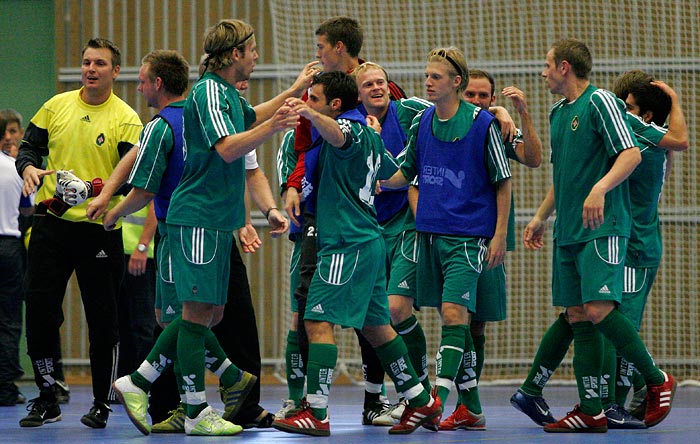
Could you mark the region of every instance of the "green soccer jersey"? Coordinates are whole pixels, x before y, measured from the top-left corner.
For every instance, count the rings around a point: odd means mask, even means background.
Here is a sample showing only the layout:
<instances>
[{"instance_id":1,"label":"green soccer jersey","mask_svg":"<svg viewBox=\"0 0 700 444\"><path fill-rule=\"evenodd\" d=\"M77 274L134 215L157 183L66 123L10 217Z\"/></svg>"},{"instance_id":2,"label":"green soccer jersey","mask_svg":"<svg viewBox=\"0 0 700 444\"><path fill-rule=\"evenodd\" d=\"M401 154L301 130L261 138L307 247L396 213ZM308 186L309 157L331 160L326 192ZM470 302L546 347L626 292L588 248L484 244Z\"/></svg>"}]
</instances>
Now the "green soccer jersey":
<instances>
[{"instance_id":1,"label":"green soccer jersey","mask_svg":"<svg viewBox=\"0 0 700 444\"><path fill-rule=\"evenodd\" d=\"M283 139L277 154L276 165L278 183L280 187L280 194L282 194L286 187L287 177L293 172L296 165L298 156L294 150L295 130L290 130L284 134Z\"/></svg>"},{"instance_id":2,"label":"green soccer jersey","mask_svg":"<svg viewBox=\"0 0 700 444\"><path fill-rule=\"evenodd\" d=\"M627 117L633 131L640 145L642 162L628 178L632 217L632 225L625 263L628 267L641 268L659 267L662 251L662 240L659 223L658 204L664 180L666 165L666 150L657 146L665 135L667 130L654 124L647 124L639 117L628 113Z\"/></svg>"},{"instance_id":3,"label":"green soccer jersey","mask_svg":"<svg viewBox=\"0 0 700 444\"><path fill-rule=\"evenodd\" d=\"M449 142L462 139L469 131L480 108L461 100L457 113L447 121L443 121L437 118L437 114L433 115L432 130L435 137L439 140ZM495 120L490 124L487 148L487 165L491 182L495 183L503 179L511 177L510 169L506 157L505 150L497 124ZM417 175L417 149L416 145L422 111L414 119L407 135L407 143L400 167L403 175L411 182Z\"/></svg>"},{"instance_id":4,"label":"green soccer jersey","mask_svg":"<svg viewBox=\"0 0 700 444\"><path fill-rule=\"evenodd\" d=\"M556 215L553 234L558 246L568 245L608 236L618 236L629 237L631 221L628 185L626 180L605 195L604 222L596 231L584 227L582 219L583 203L593 187L609 170L622 150L638 146L627 121L624 103L608 91L589 85L582 95L572 102L568 102L564 99L556 103L550 111L551 156Z\"/></svg>"},{"instance_id":5,"label":"green soccer jersey","mask_svg":"<svg viewBox=\"0 0 700 444\"><path fill-rule=\"evenodd\" d=\"M140 136L138 144L139 148L137 158L128 179L128 183L135 187L140 188L152 193L159 193L163 176L167 168L174 142L173 132L169 124L161 116L157 116L146 124ZM177 108L183 108L185 100L171 103L167 106Z\"/></svg>"},{"instance_id":6,"label":"green soccer jersey","mask_svg":"<svg viewBox=\"0 0 700 444\"><path fill-rule=\"evenodd\" d=\"M321 146L318 163L317 227L319 254L323 254L347 251L348 247L378 239L381 235L380 228L376 218L376 212L373 205L376 180L389 177L399 168L385 148L380 136L373 130L357 122L341 118L337 120L345 136L346 144L340 148L334 147L325 142Z\"/></svg>"},{"instance_id":7,"label":"green soccer jersey","mask_svg":"<svg viewBox=\"0 0 700 444\"><path fill-rule=\"evenodd\" d=\"M232 231L245 225L244 195L245 179L244 156L228 164L223 160L214 147L221 138L245 131L255 120L255 111L234 87L214 73L207 72L193 87L186 100L183 117L184 127L185 161L182 179L173 193L167 219L168 224L197 227L225 231Z\"/></svg>"}]
</instances>

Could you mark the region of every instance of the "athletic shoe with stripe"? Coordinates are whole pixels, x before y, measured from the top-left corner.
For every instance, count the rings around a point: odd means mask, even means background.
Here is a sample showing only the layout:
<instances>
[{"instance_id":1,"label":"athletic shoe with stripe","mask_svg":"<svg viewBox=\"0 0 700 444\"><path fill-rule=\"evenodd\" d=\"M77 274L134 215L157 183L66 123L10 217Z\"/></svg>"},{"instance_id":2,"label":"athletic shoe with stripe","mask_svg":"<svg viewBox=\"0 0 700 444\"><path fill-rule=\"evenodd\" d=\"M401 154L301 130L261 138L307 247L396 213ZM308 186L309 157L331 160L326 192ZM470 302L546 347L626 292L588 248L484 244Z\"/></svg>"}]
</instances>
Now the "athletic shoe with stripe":
<instances>
[{"instance_id":1,"label":"athletic shoe with stripe","mask_svg":"<svg viewBox=\"0 0 700 444\"><path fill-rule=\"evenodd\" d=\"M378 400L372 401L364 408L362 415L362 425L390 425L388 426L394 425L394 423L388 424L381 424L379 423L375 424L373 421L382 416L389 416L390 419L389 413L393 406L390 404Z\"/></svg>"},{"instance_id":2,"label":"athletic shoe with stripe","mask_svg":"<svg viewBox=\"0 0 700 444\"><path fill-rule=\"evenodd\" d=\"M225 388L220 386L219 390L221 399L225 407L222 415L223 419L229 421L236 416L246 398L254 386L257 380L256 376L241 369L241 374L240 379L233 386Z\"/></svg>"},{"instance_id":3,"label":"athletic shoe with stripe","mask_svg":"<svg viewBox=\"0 0 700 444\"><path fill-rule=\"evenodd\" d=\"M230 436L239 434L243 431L242 427L225 420L213 409L209 406L203 409L196 418L192 418L186 417L185 422L185 432L187 435L206 436Z\"/></svg>"},{"instance_id":4,"label":"athletic shoe with stripe","mask_svg":"<svg viewBox=\"0 0 700 444\"><path fill-rule=\"evenodd\" d=\"M569 412L564 418L554 423L544 425L544 432L567 433L604 433L608 431L606 415L602 410L598 415L594 416L588 415L582 412L579 405L576 405L573 411Z\"/></svg>"},{"instance_id":5,"label":"athletic shoe with stripe","mask_svg":"<svg viewBox=\"0 0 700 444\"><path fill-rule=\"evenodd\" d=\"M646 406L644 421L647 427L652 427L664 420L670 412L677 384L673 376L662 371L664 378L664 383L657 385L651 385L647 386Z\"/></svg>"},{"instance_id":6,"label":"athletic shoe with stripe","mask_svg":"<svg viewBox=\"0 0 700 444\"><path fill-rule=\"evenodd\" d=\"M154 424L151 428L151 433L185 433L185 425L186 415L184 407L181 403L176 409L169 412L170 416L161 422Z\"/></svg>"},{"instance_id":7,"label":"athletic shoe with stripe","mask_svg":"<svg viewBox=\"0 0 700 444\"><path fill-rule=\"evenodd\" d=\"M413 432L422 425L431 430L437 431L437 426L434 422L439 423L439 419L442 413L442 408L440 398L431 396L430 401L425 405L420 407L414 408L409 405L406 406L399 423L390 428L389 434L409 434ZM435 427L428 427L428 423L435 426Z\"/></svg>"},{"instance_id":8,"label":"athletic shoe with stripe","mask_svg":"<svg viewBox=\"0 0 700 444\"><path fill-rule=\"evenodd\" d=\"M301 410L289 418L283 419L277 419L272 423L272 427L276 429L284 432L316 436L330 436L330 424L328 414L322 421L313 416L312 410L308 403L302 400Z\"/></svg>"},{"instance_id":9,"label":"athletic shoe with stripe","mask_svg":"<svg viewBox=\"0 0 700 444\"><path fill-rule=\"evenodd\" d=\"M439 424L439 430L447 431L460 430L474 430L478 431L482 430L486 430L486 423L484 414L475 414L469 411L465 405L459 404L453 413L446 419Z\"/></svg>"},{"instance_id":10,"label":"athletic shoe with stripe","mask_svg":"<svg viewBox=\"0 0 700 444\"><path fill-rule=\"evenodd\" d=\"M148 421L147 415L148 403L148 394L133 383L130 374L117 379L112 385L115 392L131 421L142 434L149 435L151 427Z\"/></svg>"},{"instance_id":11,"label":"athletic shoe with stripe","mask_svg":"<svg viewBox=\"0 0 700 444\"><path fill-rule=\"evenodd\" d=\"M379 426L393 426L399 422L405 408L406 404L407 404L405 400L402 400L397 403L390 406L386 412L377 417L372 420L372 425Z\"/></svg>"}]
</instances>

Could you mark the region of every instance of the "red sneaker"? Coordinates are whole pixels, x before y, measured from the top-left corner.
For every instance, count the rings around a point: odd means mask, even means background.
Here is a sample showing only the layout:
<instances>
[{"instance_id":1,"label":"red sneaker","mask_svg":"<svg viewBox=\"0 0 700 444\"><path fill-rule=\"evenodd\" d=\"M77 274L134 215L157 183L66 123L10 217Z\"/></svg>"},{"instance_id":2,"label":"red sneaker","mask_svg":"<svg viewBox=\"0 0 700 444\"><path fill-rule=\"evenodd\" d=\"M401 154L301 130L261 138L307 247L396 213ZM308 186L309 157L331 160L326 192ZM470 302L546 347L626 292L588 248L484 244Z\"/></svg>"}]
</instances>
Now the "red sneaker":
<instances>
[{"instance_id":1,"label":"red sneaker","mask_svg":"<svg viewBox=\"0 0 700 444\"><path fill-rule=\"evenodd\" d=\"M569 412L565 417L554 423L544 425L544 432L573 433L604 433L608 430L606 417L604 411L595 416L588 415L582 412L579 405L576 405L573 411Z\"/></svg>"},{"instance_id":2,"label":"red sneaker","mask_svg":"<svg viewBox=\"0 0 700 444\"><path fill-rule=\"evenodd\" d=\"M410 405L406 406L399 423L393 426L389 430L389 434L409 434L413 432L422 425L426 425L436 419L438 420L442 413L442 409L440 399L431 397L431 400L424 406L413 409ZM433 430L437 432L437 427Z\"/></svg>"},{"instance_id":3,"label":"red sneaker","mask_svg":"<svg viewBox=\"0 0 700 444\"><path fill-rule=\"evenodd\" d=\"M486 430L486 425L485 416L483 414L475 414L469 411L465 405L459 404L455 411L446 419L439 424L439 430L451 431L460 429L467 430Z\"/></svg>"},{"instance_id":4,"label":"red sneaker","mask_svg":"<svg viewBox=\"0 0 700 444\"><path fill-rule=\"evenodd\" d=\"M664 383L647 387L646 406L644 421L647 427L651 427L663 421L670 412L677 384L673 376L662 371L665 379Z\"/></svg>"},{"instance_id":5,"label":"red sneaker","mask_svg":"<svg viewBox=\"0 0 700 444\"><path fill-rule=\"evenodd\" d=\"M272 427L278 430L293 433L316 436L330 436L330 426L328 414L324 420L315 419L308 403L302 400L301 410L289 418L281 419L277 419L272 423Z\"/></svg>"}]
</instances>

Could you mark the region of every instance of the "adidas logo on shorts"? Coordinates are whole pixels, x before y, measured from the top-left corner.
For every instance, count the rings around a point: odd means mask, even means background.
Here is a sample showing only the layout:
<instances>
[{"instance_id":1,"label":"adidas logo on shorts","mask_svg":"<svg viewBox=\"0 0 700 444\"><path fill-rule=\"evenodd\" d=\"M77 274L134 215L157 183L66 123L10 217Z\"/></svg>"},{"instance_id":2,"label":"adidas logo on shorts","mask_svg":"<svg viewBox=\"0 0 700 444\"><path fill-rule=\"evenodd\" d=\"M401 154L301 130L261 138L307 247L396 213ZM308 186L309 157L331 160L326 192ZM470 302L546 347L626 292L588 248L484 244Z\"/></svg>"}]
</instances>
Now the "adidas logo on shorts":
<instances>
[{"instance_id":1,"label":"adidas logo on shorts","mask_svg":"<svg viewBox=\"0 0 700 444\"><path fill-rule=\"evenodd\" d=\"M104 250L100 250L95 257L98 258L108 258L108 255L106 254Z\"/></svg>"},{"instance_id":2,"label":"adidas logo on shorts","mask_svg":"<svg viewBox=\"0 0 700 444\"><path fill-rule=\"evenodd\" d=\"M461 296L461 298L466 300L470 300L470 292L467 292Z\"/></svg>"},{"instance_id":3,"label":"adidas logo on shorts","mask_svg":"<svg viewBox=\"0 0 700 444\"><path fill-rule=\"evenodd\" d=\"M398 283L398 288L405 289L410 289L410 287L407 282L407 281L403 280L399 285Z\"/></svg>"},{"instance_id":4,"label":"adidas logo on shorts","mask_svg":"<svg viewBox=\"0 0 700 444\"><path fill-rule=\"evenodd\" d=\"M599 293L602 294L609 294L611 293L607 285L604 285L600 288Z\"/></svg>"},{"instance_id":5,"label":"adidas logo on shorts","mask_svg":"<svg viewBox=\"0 0 700 444\"><path fill-rule=\"evenodd\" d=\"M312 308L311 311L315 313L323 314L325 313L321 305L322 304L318 304Z\"/></svg>"},{"instance_id":6,"label":"adidas logo on shorts","mask_svg":"<svg viewBox=\"0 0 700 444\"><path fill-rule=\"evenodd\" d=\"M169 305L166 310L166 314L175 314L175 311L171 305Z\"/></svg>"}]
</instances>

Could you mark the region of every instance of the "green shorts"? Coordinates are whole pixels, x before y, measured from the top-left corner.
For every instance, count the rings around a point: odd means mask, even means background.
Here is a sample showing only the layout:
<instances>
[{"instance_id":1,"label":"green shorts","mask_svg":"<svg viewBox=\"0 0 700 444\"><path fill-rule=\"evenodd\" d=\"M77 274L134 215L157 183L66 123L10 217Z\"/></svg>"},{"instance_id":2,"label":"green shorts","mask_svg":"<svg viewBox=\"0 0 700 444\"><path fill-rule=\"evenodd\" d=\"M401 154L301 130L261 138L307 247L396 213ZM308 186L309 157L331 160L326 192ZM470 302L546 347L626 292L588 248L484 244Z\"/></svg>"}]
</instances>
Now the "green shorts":
<instances>
[{"instance_id":1,"label":"green shorts","mask_svg":"<svg viewBox=\"0 0 700 444\"><path fill-rule=\"evenodd\" d=\"M157 272L155 302L155 308L161 309L161 321L165 323L170 323L176 318L181 315L182 309L181 304L178 299L174 281L170 251L170 247L167 232L167 223L158 221L158 229L161 236L156 256L157 260Z\"/></svg>"},{"instance_id":2,"label":"green shorts","mask_svg":"<svg viewBox=\"0 0 700 444\"><path fill-rule=\"evenodd\" d=\"M167 224L173 274L179 302L198 302L216 305L224 305L227 300L227 294L230 269L230 256L234 237L230 231L211 230L198 227L183 226Z\"/></svg>"},{"instance_id":3,"label":"green shorts","mask_svg":"<svg viewBox=\"0 0 700 444\"><path fill-rule=\"evenodd\" d=\"M624 260L626 252L628 239L624 237L613 236L595 239L587 242L561 246L555 245L553 256L552 289L553 305L562 307L579 306L589 302L605 300L613 301L619 304L622 299L622 293L624 270Z\"/></svg>"},{"instance_id":4,"label":"green shorts","mask_svg":"<svg viewBox=\"0 0 700 444\"><path fill-rule=\"evenodd\" d=\"M644 310L649 295L657 274L658 267L640 268L624 267L624 284L622 296L622 301L619 307L620 312L629 318L635 326L638 332L640 330Z\"/></svg>"},{"instance_id":5,"label":"green shorts","mask_svg":"<svg viewBox=\"0 0 700 444\"><path fill-rule=\"evenodd\" d=\"M492 322L506 320L506 274L505 265L503 264L489 270L484 269L479 277L477 285L477 296L475 312L472 319L479 322Z\"/></svg>"},{"instance_id":6,"label":"green shorts","mask_svg":"<svg viewBox=\"0 0 700 444\"><path fill-rule=\"evenodd\" d=\"M387 287L387 293L390 295L398 295L416 299L416 272L417 256L416 233L414 229L401 232L398 236L385 237L387 256L387 265L389 272L389 277Z\"/></svg>"},{"instance_id":7,"label":"green shorts","mask_svg":"<svg viewBox=\"0 0 700 444\"><path fill-rule=\"evenodd\" d=\"M290 270L289 268L290 284L289 291L291 312L294 313L298 312L298 304L294 294L299 282L299 277L300 271L299 267L301 252L302 236L300 235L295 237L293 243L293 247L290 260Z\"/></svg>"},{"instance_id":8,"label":"green shorts","mask_svg":"<svg viewBox=\"0 0 700 444\"><path fill-rule=\"evenodd\" d=\"M469 312L474 313L476 306L477 284L487 253L487 239L481 238L438 235L418 233L417 294L417 306L440 307L444 301L466 306Z\"/></svg>"},{"instance_id":9,"label":"green shorts","mask_svg":"<svg viewBox=\"0 0 700 444\"><path fill-rule=\"evenodd\" d=\"M343 253L330 253L319 250L317 268L310 285L304 317L305 320L325 321L336 325L360 329L365 326L389 325L390 321L388 299L386 292L385 252L383 239L378 239L351 247Z\"/></svg>"}]
</instances>

